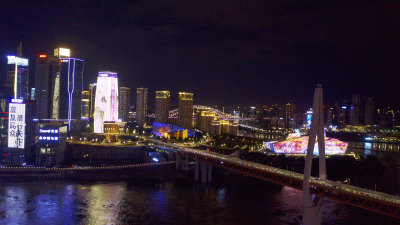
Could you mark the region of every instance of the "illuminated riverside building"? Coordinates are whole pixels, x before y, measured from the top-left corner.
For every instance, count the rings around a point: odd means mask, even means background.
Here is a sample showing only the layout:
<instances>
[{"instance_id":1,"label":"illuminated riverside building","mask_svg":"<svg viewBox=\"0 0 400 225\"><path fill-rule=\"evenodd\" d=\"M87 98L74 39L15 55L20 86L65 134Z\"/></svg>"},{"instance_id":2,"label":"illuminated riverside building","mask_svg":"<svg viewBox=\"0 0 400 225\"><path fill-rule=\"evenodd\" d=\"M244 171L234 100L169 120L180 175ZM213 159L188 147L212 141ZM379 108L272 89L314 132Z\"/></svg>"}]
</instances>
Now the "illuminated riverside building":
<instances>
[{"instance_id":1,"label":"illuminated riverside building","mask_svg":"<svg viewBox=\"0 0 400 225\"><path fill-rule=\"evenodd\" d=\"M122 122L127 122L128 120L130 108L130 88L126 87L120 87L119 90L119 118L120 118Z\"/></svg>"},{"instance_id":2,"label":"illuminated riverside building","mask_svg":"<svg viewBox=\"0 0 400 225\"><path fill-rule=\"evenodd\" d=\"M115 122L118 118L118 82L117 73L107 71L103 71L98 74L95 102L94 125L94 133L103 133L104 129L104 122Z\"/></svg>"},{"instance_id":3,"label":"illuminated riverside building","mask_svg":"<svg viewBox=\"0 0 400 225\"><path fill-rule=\"evenodd\" d=\"M215 120L211 122L211 134L216 135L224 135L224 134L228 135L237 136L239 135L238 128L238 124L234 122L222 120L220 121Z\"/></svg>"},{"instance_id":4,"label":"illuminated riverside building","mask_svg":"<svg viewBox=\"0 0 400 225\"><path fill-rule=\"evenodd\" d=\"M215 119L216 121L216 116L215 112L211 112L207 110L198 110L197 113L197 119L196 123L197 125L196 127L202 131L208 133L212 133L212 123Z\"/></svg>"},{"instance_id":5,"label":"illuminated riverside building","mask_svg":"<svg viewBox=\"0 0 400 225\"><path fill-rule=\"evenodd\" d=\"M97 84L95 83L90 83L89 86L89 118L93 118L94 117L95 107L95 102L96 90Z\"/></svg>"},{"instance_id":6,"label":"illuminated riverside building","mask_svg":"<svg viewBox=\"0 0 400 225\"><path fill-rule=\"evenodd\" d=\"M168 123L169 114L170 102L170 92L168 91L156 91L155 108L155 121L157 122L164 123Z\"/></svg>"},{"instance_id":7,"label":"illuminated riverside building","mask_svg":"<svg viewBox=\"0 0 400 225\"><path fill-rule=\"evenodd\" d=\"M89 117L89 91L82 91L82 114L81 118L84 119L88 119Z\"/></svg>"},{"instance_id":8,"label":"illuminated riverside building","mask_svg":"<svg viewBox=\"0 0 400 225\"><path fill-rule=\"evenodd\" d=\"M50 103L54 94L54 82L56 77L59 76L60 70L60 61L57 57L45 54L40 54L36 60L35 83L35 96L37 103L37 115L39 119L46 119L51 118L52 108Z\"/></svg>"},{"instance_id":9,"label":"illuminated riverside building","mask_svg":"<svg viewBox=\"0 0 400 225\"><path fill-rule=\"evenodd\" d=\"M70 58L70 50L65 48L58 48L54 50L54 56L46 54L39 54L36 60L35 83L35 98L37 101L37 114L40 119L58 118L59 114L60 77L61 75L61 62L63 58Z\"/></svg>"},{"instance_id":10,"label":"illuminated riverside building","mask_svg":"<svg viewBox=\"0 0 400 225\"><path fill-rule=\"evenodd\" d=\"M148 89L146 88L137 88L136 105L136 119L138 123L142 126L145 125L146 121L147 107L147 103Z\"/></svg>"},{"instance_id":11,"label":"illuminated riverside building","mask_svg":"<svg viewBox=\"0 0 400 225\"><path fill-rule=\"evenodd\" d=\"M192 126L193 120L192 121L193 113L193 93L179 92L179 98L178 117L178 126L180 126L186 128L191 129L193 125Z\"/></svg>"},{"instance_id":12,"label":"illuminated riverside building","mask_svg":"<svg viewBox=\"0 0 400 225\"><path fill-rule=\"evenodd\" d=\"M152 134L161 137L169 139L174 138L180 138L184 139L190 137L195 137L196 135L195 131L185 128L184 128L174 125L164 123L154 122L152 126L153 127Z\"/></svg>"},{"instance_id":13,"label":"illuminated riverside building","mask_svg":"<svg viewBox=\"0 0 400 225\"><path fill-rule=\"evenodd\" d=\"M38 141L36 145L36 164L39 165L57 165L55 164L62 165L64 158L64 153L66 149L67 127L58 122L51 123L44 123L39 125L38 136Z\"/></svg>"},{"instance_id":14,"label":"illuminated riverside building","mask_svg":"<svg viewBox=\"0 0 400 225\"><path fill-rule=\"evenodd\" d=\"M57 119L68 119L68 129L71 129L72 121L81 119L82 107L83 72L84 68L84 61L80 59L72 58L64 58L60 60L61 66L60 74L55 80L55 86L53 98L53 114L52 118Z\"/></svg>"},{"instance_id":15,"label":"illuminated riverside building","mask_svg":"<svg viewBox=\"0 0 400 225\"><path fill-rule=\"evenodd\" d=\"M15 56L7 56L7 70L5 82L1 82L0 89L0 99L1 103L0 118L0 132L6 134L8 129L8 117L9 103L10 99L21 99L28 100L28 92L29 70L29 63L28 59Z\"/></svg>"},{"instance_id":16,"label":"illuminated riverside building","mask_svg":"<svg viewBox=\"0 0 400 225\"><path fill-rule=\"evenodd\" d=\"M43 54L38 56L44 60L37 60L40 68L36 73L38 88L37 92L39 105L38 110L39 116L42 118L47 118L67 120L68 122L68 129L71 129L72 121L78 121L81 119L82 107L83 72L84 68L84 62L83 60L70 57L70 49L62 48L58 48L54 50L54 57ZM47 107L41 107L47 104Z\"/></svg>"}]
</instances>

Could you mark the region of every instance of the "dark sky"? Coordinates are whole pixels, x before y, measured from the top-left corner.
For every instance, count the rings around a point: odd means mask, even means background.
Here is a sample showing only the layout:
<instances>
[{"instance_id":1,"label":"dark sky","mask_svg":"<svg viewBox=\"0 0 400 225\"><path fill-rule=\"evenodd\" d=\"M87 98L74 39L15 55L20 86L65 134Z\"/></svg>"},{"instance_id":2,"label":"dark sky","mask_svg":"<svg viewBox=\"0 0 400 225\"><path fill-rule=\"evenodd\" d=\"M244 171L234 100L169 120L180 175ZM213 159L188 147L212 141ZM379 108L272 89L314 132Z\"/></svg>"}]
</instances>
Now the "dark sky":
<instances>
[{"instance_id":1,"label":"dark sky","mask_svg":"<svg viewBox=\"0 0 400 225\"><path fill-rule=\"evenodd\" d=\"M313 89L317 83L323 83L326 101L331 101L342 98L350 99L352 94L358 92L364 97L372 96L379 105L400 104L400 25L400 1L317 1L310 3L303 1L242 1L206 0L192 1L184 0L168 1L164 0L124 1L65 1L0 1L0 50L2 75L7 54L13 54L19 40L23 41L23 55L32 61L40 53L52 53L53 49L60 46L71 48L73 57L85 59L85 90L88 83L96 81L97 71L109 70L118 72L120 86L136 87L148 87L152 99L155 90L166 89L172 91L172 98L177 99L177 91L188 91L195 93L195 104L244 105L283 103L290 101L304 106L311 105Z\"/></svg>"}]
</instances>

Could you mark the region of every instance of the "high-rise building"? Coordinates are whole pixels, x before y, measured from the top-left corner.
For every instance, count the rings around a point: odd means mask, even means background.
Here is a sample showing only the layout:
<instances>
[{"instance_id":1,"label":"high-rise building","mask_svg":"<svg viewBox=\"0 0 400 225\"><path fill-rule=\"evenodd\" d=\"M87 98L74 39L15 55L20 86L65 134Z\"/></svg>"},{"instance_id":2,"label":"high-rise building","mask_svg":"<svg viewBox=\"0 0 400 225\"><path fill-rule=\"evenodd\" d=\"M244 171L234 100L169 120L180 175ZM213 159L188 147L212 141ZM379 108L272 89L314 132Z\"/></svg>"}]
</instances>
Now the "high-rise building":
<instances>
[{"instance_id":1,"label":"high-rise building","mask_svg":"<svg viewBox=\"0 0 400 225\"><path fill-rule=\"evenodd\" d=\"M95 83L90 83L89 86L89 118L93 118L94 117L95 107L95 100L96 90L97 84Z\"/></svg>"},{"instance_id":2,"label":"high-rise building","mask_svg":"<svg viewBox=\"0 0 400 225\"><path fill-rule=\"evenodd\" d=\"M119 90L119 115L122 122L127 122L128 120L129 113L130 109L130 88L126 87L120 87Z\"/></svg>"},{"instance_id":3,"label":"high-rise building","mask_svg":"<svg viewBox=\"0 0 400 225\"><path fill-rule=\"evenodd\" d=\"M204 110L197 113L197 118L198 128L202 131L207 133L211 133L212 131L212 130L211 126L213 121L216 120L216 116L215 112L207 111L208 110Z\"/></svg>"},{"instance_id":4,"label":"high-rise building","mask_svg":"<svg viewBox=\"0 0 400 225\"><path fill-rule=\"evenodd\" d=\"M136 105L136 119L139 124L143 126L146 122L147 107L147 103L148 89L146 88L137 88Z\"/></svg>"},{"instance_id":5,"label":"high-rise building","mask_svg":"<svg viewBox=\"0 0 400 225\"><path fill-rule=\"evenodd\" d=\"M4 85L4 98L9 100L13 98L16 99L28 99L29 93L28 85L29 79L29 61L28 59L15 56L7 56L7 74L6 81Z\"/></svg>"},{"instance_id":6,"label":"high-rise building","mask_svg":"<svg viewBox=\"0 0 400 225\"><path fill-rule=\"evenodd\" d=\"M107 71L103 71L98 74L95 102L94 125L94 133L104 133L104 122L115 122L118 118L118 82L117 73Z\"/></svg>"},{"instance_id":7,"label":"high-rise building","mask_svg":"<svg viewBox=\"0 0 400 225\"><path fill-rule=\"evenodd\" d=\"M84 119L88 119L89 117L89 91L82 91L82 113L81 118Z\"/></svg>"},{"instance_id":8,"label":"high-rise building","mask_svg":"<svg viewBox=\"0 0 400 225\"><path fill-rule=\"evenodd\" d=\"M292 127L294 126L291 126L291 123L293 123L294 113L295 109L295 105L290 103L287 103L285 106L285 115L284 120L285 124L285 128L288 129Z\"/></svg>"},{"instance_id":9,"label":"high-rise building","mask_svg":"<svg viewBox=\"0 0 400 225\"><path fill-rule=\"evenodd\" d=\"M53 109L52 118L57 119L68 119L68 129L71 129L71 122L74 120L80 120L82 111L82 99L83 81L84 61L80 59L72 58L64 58L60 59L61 64L60 75L55 77L54 84L54 92L52 101L52 105Z\"/></svg>"},{"instance_id":10,"label":"high-rise building","mask_svg":"<svg viewBox=\"0 0 400 225\"><path fill-rule=\"evenodd\" d=\"M340 125L344 125L348 123L348 107L349 109L348 105L347 100L342 99L340 102L339 112L338 119L338 124Z\"/></svg>"},{"instance_id":11,"label":"high-rise building","mask_svg":"<svg viewBox=\"0 0 400 225\"><path fill-rule=\"evenodd\" d=\"M164 123L168 123L169 114L170 100L170 92L168 91L156 91L155 108L155 121L157 122Z\"/></svg>"},{"instance_id":12,"label":"high-rise building","mask_svg":"<svg viewBox=\"0 0 400 225\"><path fill-rule=\"evenodd\" d=\"M64 119L68 120L68 129L71 129L71 122L75 120L80 120L82 115L82 99L83 81L84 61L80 59L70 58L70 49L62 48L58 48L54 50L54 57L46 54L40 54L37 62L36 75L36 92L38 104L38 114L39 118L43 118Z\"/></svg>"},{"instance_id":13,"label":"high-rise building","mask_svg":"<svg viewBox=\"0 0 400 225\"><path fill-rule=\"evenodd\" d=\"M6 76L2 79L6 82L1 82L0 89L0 133L6 135L8 131L9 121L9 105L11 99L19 99L28 100L29 92L28 88L29 74L29 63L28 59L22 58L20 56L21 54L19 50L19 56L7 56L7 71ZM3 145L7 140L0 138L0 145Z\"/></svg>"},{"instance_id":14,"label":"high-rise building","mask_svg":"<svg viewBox=\"0 0 400 225\"><path fill-rule=\"evenodd\" d=\"M338 101L335 101L333 106L333 110L332 114L333 112L332 119L332 125L338 125L339 123L340 108L339 103Z\"/></svg>"},{"instance_id":15,"label":"high-rise building","mask_svg":"<svg viewBox=\"0 0 400 225\"><path fill-rule=\"evenodd\" d=\"M54 83L55 79L60 73L60 60L56 57L50 55L44 54L40 54L36 60L35 83L35 98L37 102L37 114L38 118L43 119L47 119L51 118L52 114L52 104L50 104L52 101L54 93Z\"/></svg>"},{"instance_id":16,"label":"high-rise building","mask_svg":"<svg viewBox=\"0 0 400 225\"><path fill-rule=\"evenodd\" d=\"M178 116L178 126L179 126L190 129L192 128L193 107L193 93L179 92L179 97Z\"/></svg>"},{"instance_id":17,"label":"high-rise building","mask_svg":"<svg viewBox=\"0 0 400 225\"><path fill-rule=\"evenodd\" d=\"M356 94L355 93L352 97L351 115L351 125L355 126L358 125L359 125L360 113L360 95Z\"/></svg>"},{"instance_id":18,"label":"high-rise building","mask_svg":"<svg viewBox=\"0 0 400 225\"><path fill-rule=\"evenodd\" d=\"M327 127L333 125L334 115L334 107L328 107L326 113L326 124L325 124Z\"/></svg>"},{"instance_id":19,"label":"high-rise building","mask_svg":"<svg viewBox=\"0 0 400 225\"><path fill-rule=\"evenodd\" d=\"M370 126L372 126L374 121L374 102L372 98L370 97L369 96L366 100L365 113L365 125Z\"/></svg>"}]
</instances>

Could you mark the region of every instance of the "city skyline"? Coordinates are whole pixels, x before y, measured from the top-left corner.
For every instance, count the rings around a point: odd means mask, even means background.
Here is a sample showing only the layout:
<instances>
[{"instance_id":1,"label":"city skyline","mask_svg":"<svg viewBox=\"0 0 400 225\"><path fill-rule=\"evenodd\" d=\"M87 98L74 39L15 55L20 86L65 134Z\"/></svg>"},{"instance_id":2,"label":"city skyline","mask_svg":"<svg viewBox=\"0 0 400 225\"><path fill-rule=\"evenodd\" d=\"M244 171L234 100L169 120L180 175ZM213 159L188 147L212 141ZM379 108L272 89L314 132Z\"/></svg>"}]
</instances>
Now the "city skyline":
<instances>
[{"instance_id":1,"label":"city skyline","mask_svg":"<svg viewBox=\"0 0 400 225\"><path fill-rule=\"evenodd\" d=\"M43 85L44 80L38 79L38 74L40 74L41 67L37 67L43 63L43 60L50 59L54 58L57 62L57 57L49 55L44 53L45 54L40 54L36 56L37 63L33 63L29 64L27 68L33 67L36 68L34 74L34 81L30 82L30 88L34 89L39 85ZM345 97L338 99L332 99L331 101L327 101L326 105L329 106L336 104L336 102L343 102L343 101L347 102L346 105L351 107L353 98L356 94L360 98L358 104L366 104L370 99L374 99L370 93L367 95L361 97L359 93L354 93L349 97ZM244 104L246 105L236 104L228 105L224 104L218 105L222 107L224 106L235 107L265 106L277 104L281 105L290 104L299 104L293 101L290 101L282 103L277 103L276 101L268 104L257 103L253 104ZM153 97L156 97L157 90L149 90L150 96L149 102L150 104L150 110L155 102L153 102ZM300 111L305 111L309 109L310 105L300 105ZM91 90L91 85L96 84L91 82L87 86L83 86L83 91ZM178 101L174 101L172 98L172 106L178 106ZM40 92L37 92L36 99L40 101ZM377 105L380 107L387 107L387 105L380 105L379 100ZM7 56L9 62L9 58L15 57L17 56ZM47 65L51 65L53 63L46 62ZM135 104L129 101L130 106ZM70 49L63 49L68 50L68 54L70 54ZM133 93L130 93L130 98L132 98ZM174 89L174 87L170 87L169 90ZM85 80L81 83L87 83ZM30 95L27 91L27 96ZM53 51L59 50L58 48ZM133 96L134 99L137 96ZM389 106L393 108L393 105ZM49 115L52 115L51 111ZM51 71L51 69L46 69ZM45 106L42 106L41 109ZM178 93L181 91L177 91ZM75 60L74 58L71 59Z\"/></svg>"},{"instance_id":2,"label":"city skyline","mask_svg":"<svg viewBox=\"0 0 400 225\"><path fill-rule=\"evenodd\" d=\"M399 26L400 1L278 1L246 0L194 1L175 0L21 1L3 0L0 9L0 178L4 194L0 195L0 224L229 224L301 224L310 225L333 224L396 224L400 218L400 97L397 90L400 82Z\"/></svg>"},{"instance_id":3,"label":"city skyline","mask_svg":"<svg viewBox=\"0 0 400 225\"><path fill-rule=\"evenodd\" d=\"M399 35L393 33L399 22L393 17L400 5L396 2L372 3L366 4L342 2L333 7L328 3L303 4L285 3L275 5L271 3L246 3L246 10L241 11L239 7L225 3L197 5L193 3L185 3L178 7L176 2L157 4L139 2L133 3L104 3L110 16L102 18L95 15L103 15L104 9L84 2L75 5L67 2L58 5L52 4L42 7L41 3L26 3L22 11L15 11L12 3L2 9L8 10L2 16L15 22L16 26L12 27L8 24L3 24L5 33L0 37L0 43L3 47L0 51L1 58L14 54L19 41L23 42L22 56L32 59L43 52L50 53L55 46L62 46L72 49L73 55L85 59L85 87L94 82L98 71L107 70L118 71L122 83L131 88L147 87L151 93L156 90L169 90L173 93L185 90L195 94L199 102L208 105L249 105L294 102L298 105L310 106L313 87L319 82L325 87L328 101L350 97L354 92L365 96L372 92L379 105L398 105L400 98L395 92L399 71L397 65L399 47L396 43ZM171 16L158 9L164 7L169 8L174 12ZM47 16L38 16L30 11L38 8ZM304 23L288 20L293 17L301 19ZM35 68L30 68L31 79ZM62 20L57 19L58 15L64 15ZM5 71L1 64L1 76ZM198 14L192 14L194 9L198 10ZM374 8L374 13L370 14L370 8ZM26 23L26 19L31 19L32 23ZM26 29L14 29L19 26ZM76 7L80 10L70 10ZM227 9L217 14L223 8ZM354 8L359 9L353 13ZM146 15L143 11L151 13Z\"/></svg>"}]
</instances>

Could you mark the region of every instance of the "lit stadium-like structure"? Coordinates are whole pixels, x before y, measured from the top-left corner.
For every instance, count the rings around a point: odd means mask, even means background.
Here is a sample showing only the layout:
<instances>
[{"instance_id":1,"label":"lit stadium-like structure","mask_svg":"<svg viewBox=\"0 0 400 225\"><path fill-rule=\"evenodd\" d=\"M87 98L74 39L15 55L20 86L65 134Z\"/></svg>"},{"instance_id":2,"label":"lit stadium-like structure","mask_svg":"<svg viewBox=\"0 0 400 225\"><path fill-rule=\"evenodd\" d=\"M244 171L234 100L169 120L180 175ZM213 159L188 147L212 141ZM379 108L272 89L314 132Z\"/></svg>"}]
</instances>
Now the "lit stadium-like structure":
<instances>
[{"instance_id":1,"label":"lit stadium-like structure","mask_svg":"<svg viewBox=\"0 0 400 225\"><path fill-rule=\"evenodd\" d=\"M195 131L170 124L155 122L154 122L152 128L153 126L152 134L160 137L169 138L167 139L174 138L182 138L195 137Z\"/></svg>"},{"instance_id":2,"label":"lit stadium-like structure","mask_svg":"<svg viewBox=\"0 0 400 225\"><path fill-rule=\"evenodd\" d=\"M305 154L307 151L308 139L310 138L307 136L300 136L300 134L293 133L288 135L288 136L284 141L280 142L270 142L267 144L271 151L276 153L291 154ZM348 143L339 140L334 138L330 138L325 136L325 152L327 155L332 154L343 154L347 151ZM314 155L318 154L318 144L316 139L316 143L314 149Z\"/></svg>"}]
</instances>

